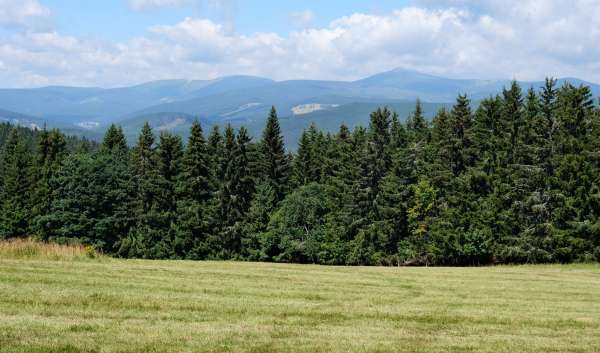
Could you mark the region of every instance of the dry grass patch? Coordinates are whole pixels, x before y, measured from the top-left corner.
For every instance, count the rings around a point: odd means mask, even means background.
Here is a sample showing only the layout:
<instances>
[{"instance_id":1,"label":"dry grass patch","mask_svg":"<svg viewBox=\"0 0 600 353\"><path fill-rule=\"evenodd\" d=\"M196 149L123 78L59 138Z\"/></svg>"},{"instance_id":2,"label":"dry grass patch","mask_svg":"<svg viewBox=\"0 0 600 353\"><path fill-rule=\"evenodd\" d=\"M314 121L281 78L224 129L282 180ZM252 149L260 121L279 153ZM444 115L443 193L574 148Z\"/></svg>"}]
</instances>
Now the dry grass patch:
<instances>
[{"instance_id":1,"label":"dry grass patch","mask_svg":"<svg viewBox=\"0 0 600 353\"><path fill-rule=\"evenodd\" d=\"M0 241L0 258L13 259L68 260L77 260L97 258L103 256L91 247L78 244L60 244L49 242L38 241L31 238L19 238Z\"/></svg>"}]
</instances>

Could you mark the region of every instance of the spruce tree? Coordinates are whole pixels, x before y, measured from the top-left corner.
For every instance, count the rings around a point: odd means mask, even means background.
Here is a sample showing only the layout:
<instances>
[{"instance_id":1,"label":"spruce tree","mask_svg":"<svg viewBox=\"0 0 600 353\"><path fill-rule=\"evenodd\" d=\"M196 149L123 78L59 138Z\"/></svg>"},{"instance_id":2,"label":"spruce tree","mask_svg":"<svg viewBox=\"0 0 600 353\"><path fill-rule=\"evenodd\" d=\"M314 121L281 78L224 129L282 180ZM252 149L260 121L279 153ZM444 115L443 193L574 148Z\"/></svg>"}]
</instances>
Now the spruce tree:
<instances>
[{"instance_id":1,"label":"spruce tree","mask_svg":"<svg viewBox=\"0 0 600 353\"><path fill-rule=\"evenodd\" d=\"M120 126L118 127L113 124L111 124L106 133L103 140L102 144L102 148L106 150L121 154L125 154L127 150L127 143L122 129Z\"/></svg>"},{"instance_id":2,"label":"spruce tree","mask_svg":"<svg viewBox=\"0 0 600 353\"><path fill-rule=\"evenodd\" d=\"M501 116L502 102L499 96L482 99L474 116L472 133L473 145L473 153L479 168L488 175L490 175L496 172L500 162L500 154L499 147L502 146L503 137L505 131Z\"/></svg>"},{"instance_id":3,"label":"spruce tree","mask_svg":"<svg viewBox=\"0 0 600 353\"><path fill-rule=\"evenodd\" d=\"M352 215L353 221L348 230L350 234L346 236L352 238L361 237L355 241L353 253L361 255L354 255L352 262L366 261L370 263L375 257L375 252L381 249L380 234L389 234L389 229L383 230L379 227L372 227L372 222L383 220L378 203L380 198L381 184L382 180L389 170L391 165L391 155L389 147L390 141L390 122L391 112L385 108L371 113L367 142L359 159L359 173L352 194L354 198L352 205Z\"/></svg>"},{"instance_id":4,"label":"spruce tree","mask_svg":"<svg viewBox=\"0 0 600 353\"><path fill-rule=\"evenodd\" d=\"M471 140L470 131L472 123L472 115L470 107L470 102L466 95L459 95L455 104L452 109L450 122L451 128L451 135L450 156L451 168L454 175L457 176L466 170L472 163L473 158L471 148Z\"/></svg>"},{"instance_id":5,"label":"spruce tree","mask_svg":"<svg viewBox=\"0 0 600 353\"><path fill-rule=\"evenodd\" d=\"M260 144L261 150L261 157L263 176L264 180L273 188L276 196L275 200L278 202L282 200L288 188L289 176L290 169L289 164L289 158L286 154L280 128L276 110L272 107L267 120L266 126L263 132L262 139Z\"/></svg>"},{"instance_id":6,"label":"spruce tree","mask_svg":"<svg viewBox=\"0 0 600 353\"><path fill-rule=\"evenodd\" d=\"M221 177L221 181L217 196L216 207L214 238L212 239L213 247L218 257L228 257L236 250L237 246L235 238L230 229L239 217L233 206L233 201L235 197L233 188L235 181L234 179L235 167L233 159L234 150L236 147L235 134L231 125L227 125L224 135L224 141L221 159L222 163L220 173Z\"/></svg>"},{"instance_id":7,"label":"spruce tree","mask_svg":"<svg viewBox=\"0 0 600 353\"><path fill-rule=\"evenodd\" d=\"M49 182L59 169L66 152L66 141L64 135L57 129L53 129L48 133L45 128L40 134L38 141L38 145L34 163L33 179L31 183L32 189L31 196L32 194L31 204L32 208L31 215L32 219L30 223L32 232L39 235L43 238L47 238L47 234L44 233L45 226L40 223L41 219L49 213L52 200L52 189Z\"/></svg>"},{"instance_id":8,"label":"spruce tree","mask_svg":"<svg viewBox=\"0 0 600 353\"><path fill-rule=\"evenodd\" d=\"M212 222L209 206L214 190L213 178L211 172L211 157L208 153L208 148L200 123L196 120L192 124L188 141L182 161L182 170L181 177L178 182L178 193L177 212L179 216L176 224L175 237L173 244L175 257L198 259L204 259L208 254L208 247L207 240Z\"/></svg>"},{"instance_id":9,"label":"spruce tree","mask_svg":"<svg viewBox=\"0 0 600 353\"><path fill-rule=\"evenodd\" d=\"M311 174L310 170L312 167L313 142L311 141L307 130L305 129L302 134L298 144L298 148L297 153L293 161L293 166L292 185L295 187L305 185L311 182Z\"/></svg>"},{"instance_id":10,"label":"spruce tree","mask_svg":"<svg viewBox=\"0 0 600 353\"><path fill-rule=\"evenodd\" d=\"M507 130L505 145L505 163L511 165L509 164L519 163L521 155L522 128L524 124L523 98L521 89L517 82L513 80L510 89L503 89L503 101L502 118L505 124Z\"/></svg>"},{"instance_id":11,"label":"spruce tree","mask_svg":"<svg viewBox=\"0 0 600 353\"><path fill-rule=\"evenodd\" d=\"M400 149L406 148L408 145L408 135L405 127L399 120L398 114L395 112L393 112L390 128L390 139L391 147L393 151L392 153L396 152Z\"/></svg>"},{"instance_id":12,"label":"spruce tree","mask_svg":"<svg viewBox=\"0 0 600 353\"><path fill-rule=\"evenodd\" d=\"M233 169L233 177L232 194L236 196L233 200L233 207L236 211L238 218L243 218L248 210L255 190L255 182L252 176L250 148L251 139L246 128L240 128L236 139L236 143L232 158L234 166Z\"/></svg>"},{"instance_id":13,"label":"spruce tree","mask_svg":"<svg viewBox=\"0 0 600 353\"><path fill-rule=\"evenodd\" d=\"M132 225L127 237L121 240L118 255L129 257L160 258L168 255L167 249L161 249L159 243L164 234L157 234L156 224L161 223L156 211L159 202L158 167L154 135L148 121L142 128L137 143L132 150L129 166L130 170L128 188L131 200L129 209L131 213Z\"/></svg>"},{"instance_id":14,"label":"spruce tree","mask_svg":"<svg viewBox=\"0 0 600 353\"><path fill-rule=\"evenodd\" d=\"M293 167L292 184L296 187L308 184L312 182L321 182L325 167L325 152L327 151L326 140L322 133L317 128L315 124L311 124L309 128L304 130L301 136L297 152L293 162Z\"/></svg>"},{"instance_id":15,"label":"spruce tree","mask_svg":"<svg viewBox=\"0 0 600 353\"><path fill-rule=\"evenodd\" d=\"M409 139L414 143L422 143L423 140L427 138L428 124L423 114L421 100L417 98L414 111L411 115L407 120L406 125L407 130Z\"/></svg>"},{"instance_id":16,"label":"spruce tree","mask_svg":"<svg viewBox=\"0 0 600 353\"><path fill-rule=\"evenodd\" d=\"M270 217L276 203L276 195L270 183L264 182L257 185L254 197L252 200L244 222L242 226L242 256L246 259L255 261L267 259L263 238L268 226Z\"/></svg>"},{"instance_id":17,"label":"spruce tree","mask_svg":"<svg viewBox=\"0 0 600 353\"><path fill-rule=\"evenodd\" d=\"M0 239L28 235L29 210L27 197L28 193L28 174L30 166L30 156L18 133L17 128L12 128L6 142L3 147L1 157L0 183L2 186L0 189Z\"/></svg>"},{"instance_id":18,"label":"spruce tree","mask_svg":"<svg viewBox=\"0 0 600 353\"><path fill-rule=\"evenodd\" d=\"M219 125L214 125L208 138L208 143L207 147L208 151L208 155L210 158L210 165L212 173L213 178L212 182L215 186L217 189L223 177L222 173L226 170L223 166L224 161L223 160L223 137L220 132Z\"/></svg>"}]
</instances>

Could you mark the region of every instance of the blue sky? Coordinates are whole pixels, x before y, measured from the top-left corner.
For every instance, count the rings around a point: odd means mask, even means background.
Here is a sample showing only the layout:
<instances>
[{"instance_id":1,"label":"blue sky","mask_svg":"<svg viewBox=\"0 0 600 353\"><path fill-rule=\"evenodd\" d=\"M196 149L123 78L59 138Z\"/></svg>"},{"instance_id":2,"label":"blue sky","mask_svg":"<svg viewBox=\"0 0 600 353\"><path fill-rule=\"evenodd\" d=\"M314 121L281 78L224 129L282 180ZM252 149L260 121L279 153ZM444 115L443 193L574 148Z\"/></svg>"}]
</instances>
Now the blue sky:
<instances>
[{"instance_id":1,"label":"blue sky","mask_svg":"<svg viewBox=\"0 0 600 353\"><path fill-rule=\"evenodd\" d=\"M132 11L126 0L85 1L67 0L43 0L39 1L55 15L55 23L58 30L69 35L101 37L114 40L124 40L143 35L147 27L168 23L176 23L187 17L202 17L217 22L232 21L236 31L243 34L251 34L255 32L275 32L283 35L298 28L290 18L295 13L309 11L315 15L312 21L313 26L322 27L340 17L354 13L384 14L406 5L407 1L397 0L368 1L360 0L327 0L283 1L263 0L213 1L188 1L179 6L157 7L139 11Z\"/></svg>"},{"instance_id":2,"label":"blue sky","mask_svg":"<svg viewBox=\"0 0 600 353\"><path fill-rule=\"evenodd\" d=\"M0 87L36 87L48 85L67 85L113 87L165 79L209 79L238 74L262 76L278 80L295 79L354 80L396 68L410 69L445 77L460 78L537 80L546 77L575 77L594 82L600 81L600 0L372 0L307 0L303 1L241 0L0 0Z\"/></svg>"}]
</instances>

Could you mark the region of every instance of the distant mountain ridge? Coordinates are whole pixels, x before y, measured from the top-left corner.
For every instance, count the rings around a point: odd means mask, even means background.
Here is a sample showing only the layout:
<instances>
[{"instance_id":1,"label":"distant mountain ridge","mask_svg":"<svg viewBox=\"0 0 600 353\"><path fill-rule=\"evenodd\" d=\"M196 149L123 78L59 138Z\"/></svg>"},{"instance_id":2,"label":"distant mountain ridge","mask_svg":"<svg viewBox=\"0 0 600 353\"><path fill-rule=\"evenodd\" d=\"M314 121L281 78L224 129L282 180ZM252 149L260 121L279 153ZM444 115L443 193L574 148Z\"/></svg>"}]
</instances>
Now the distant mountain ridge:
<instances>
[{"instance_id":1,"label":"distant mountain ridge","mask_svg":"<svg viewBox=\"0 0 600 353\"><path fill-rule=\"evenodd\" d=\"M252 76L230 76L212 80L175 80L155 81L129 87L111 88L84 88L55 86L29 89L0 89L0 110L15 123L30 126L46 123L51 127L58 127L93 138L99 137L109 123L121 124L129 135L134 135L146 119L157 129L183 133L195 117L199 117L204 124L226 124L257 126L263 122L270 107L275 106L282 118L292 118L299 121L292 124L298 130L312 122L329 126L333 122L350 121L350 125L367 123L369 114L359 118L352 112L374 108L379 105L394 106L401 110L401 116L405 117L417 97L433 106L443 106L453 102L458 93L466 93L474 101L496 94L504 87L510 84L509 80L450 79L402 69L397 69L354 81L296 80L278 81ZM590 86L594 96L600 96L600 85L573 78L558 79L559 86L567 81L576 85L582 84ZM542 80L530 82L520 82L524 90L531 86L540 88L543 84ZM299 132L283 130L285 135L296 136Z\"/></svg>"}]
</instances>

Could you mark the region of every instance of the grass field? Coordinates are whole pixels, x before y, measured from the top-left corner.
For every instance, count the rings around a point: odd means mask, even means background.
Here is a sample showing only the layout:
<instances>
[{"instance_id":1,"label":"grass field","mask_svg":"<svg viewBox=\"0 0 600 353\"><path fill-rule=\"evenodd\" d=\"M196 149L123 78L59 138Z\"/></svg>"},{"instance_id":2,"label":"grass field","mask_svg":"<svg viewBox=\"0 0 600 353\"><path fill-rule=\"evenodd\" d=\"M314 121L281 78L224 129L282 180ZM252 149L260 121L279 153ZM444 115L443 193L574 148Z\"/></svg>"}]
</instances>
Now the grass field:
<instances>
[{"instance_id":1,"label":"grass field","mask_svg":"<svg viewBox=\"0 0 600 353\"><path fill-rule=\"evenodd\" d=\"M104 258L68 257L61 259L9 256L0 251L0 352L600 352L600 265L494 267L480 268L392 268L334 267L223 262L129 261Z\"/></svg>"}]
</instances>

